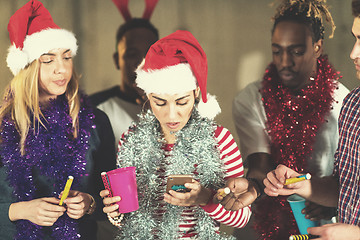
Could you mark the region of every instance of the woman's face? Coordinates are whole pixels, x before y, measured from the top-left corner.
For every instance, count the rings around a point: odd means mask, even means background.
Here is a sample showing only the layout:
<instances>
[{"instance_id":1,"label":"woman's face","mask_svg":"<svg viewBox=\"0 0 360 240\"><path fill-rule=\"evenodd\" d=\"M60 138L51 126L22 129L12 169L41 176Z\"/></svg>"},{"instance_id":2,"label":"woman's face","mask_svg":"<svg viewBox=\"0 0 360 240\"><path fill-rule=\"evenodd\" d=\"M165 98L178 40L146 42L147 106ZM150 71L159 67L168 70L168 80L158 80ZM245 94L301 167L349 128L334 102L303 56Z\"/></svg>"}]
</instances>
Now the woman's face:
<instances>
[{"instance_id":1,"label":"woman's face","mask_svg":"<svg viewBox=\"0 0 360 240\"><path fill-rule=\"evenodd\" d=\"M194 91L190 91L182 94L168 95L170 94L157 94L153 93L148 95L149 102L152 110L155 116L159 121L165 137L165 140L171 132L176 132L180 130L185 126L189 119L191 115L194 106L195 100L195 96L199 95L199 90Z\"/></svg>"},{"instance_id":2,"label":"woman's face","mask_svg":"<svg viewBox=\"0 0 360 240\"><path fill-rule=\"evenodd\" d=\"M38 59L40 60L39 91L40 102L49 100L50 98L54 98L65 93L68 84L72 76L72 72L73 66L72 57L70 49L54 49L44 54Z\"/></svg>"}]
</instances>

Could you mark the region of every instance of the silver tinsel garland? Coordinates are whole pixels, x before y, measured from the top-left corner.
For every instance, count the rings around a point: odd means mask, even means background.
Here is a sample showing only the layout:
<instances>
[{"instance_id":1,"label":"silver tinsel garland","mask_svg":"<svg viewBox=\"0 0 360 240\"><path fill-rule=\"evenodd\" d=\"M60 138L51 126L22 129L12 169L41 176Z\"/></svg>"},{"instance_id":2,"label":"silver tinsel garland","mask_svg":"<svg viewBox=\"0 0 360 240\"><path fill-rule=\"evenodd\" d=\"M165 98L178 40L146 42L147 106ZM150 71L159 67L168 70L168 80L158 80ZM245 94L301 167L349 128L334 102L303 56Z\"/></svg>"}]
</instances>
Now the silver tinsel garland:
<instances>
[{"instance_id":1,"label":"silver tinsel garland","mask_svg":"<svg viewBox=\"0 0 360 240\"><path fill-rule=\"evenodd\" d=\"M155 219L153 215L159 207L160 203L157 199L159 195L165 193L165 187L160 186L161 180L156 173L157 168L162 165L166 166L166 176L173 174L187 174L197 172L195 179L207 188L216 189L224 186L224 170L220 161L220 154L214 134L216 127L215 122L205 118L201 118L195 108L185 128L176 133L177 141L171 153L171 156L166 157L162 148L163 142L160 125L155 117L150 110L140 116L139 122L125 135L122 145L118 153L118 167L136 166L137 181L139 201L139 209L133 213L126 214L123 225L119 232L118 239L142 239L146 240L157 239L175 239L179 238L179 223L181 219L181 214L186 207L175 206L170 204L166 204L166 210L161 219ZM233 237L222 235L215 232L217 226L215 221L201 208L197 206L194 211L197 222L195 229L198 235L196 239L234 239ZM154 229L156 232L157 237L154 234Z\"/></svg>"}]
</instances>

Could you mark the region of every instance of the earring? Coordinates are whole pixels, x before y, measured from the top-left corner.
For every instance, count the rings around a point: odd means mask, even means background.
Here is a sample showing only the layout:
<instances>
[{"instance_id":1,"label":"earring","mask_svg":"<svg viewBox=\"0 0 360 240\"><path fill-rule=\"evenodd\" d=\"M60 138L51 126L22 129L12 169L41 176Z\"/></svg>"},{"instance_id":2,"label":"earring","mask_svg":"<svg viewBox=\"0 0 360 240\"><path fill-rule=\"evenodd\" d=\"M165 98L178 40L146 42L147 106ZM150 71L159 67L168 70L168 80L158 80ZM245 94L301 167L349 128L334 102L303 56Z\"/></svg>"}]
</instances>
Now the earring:
<instances>
[{"instance_id":1,"label":"earring","mask_svg":"<svg viewBox=\"0 0 360 240\"><path fill-rule=\"evenodd\" d=\"M315 51L318 52L320 48L319 46L315 46Z\"/></svg>"}]
</instances>

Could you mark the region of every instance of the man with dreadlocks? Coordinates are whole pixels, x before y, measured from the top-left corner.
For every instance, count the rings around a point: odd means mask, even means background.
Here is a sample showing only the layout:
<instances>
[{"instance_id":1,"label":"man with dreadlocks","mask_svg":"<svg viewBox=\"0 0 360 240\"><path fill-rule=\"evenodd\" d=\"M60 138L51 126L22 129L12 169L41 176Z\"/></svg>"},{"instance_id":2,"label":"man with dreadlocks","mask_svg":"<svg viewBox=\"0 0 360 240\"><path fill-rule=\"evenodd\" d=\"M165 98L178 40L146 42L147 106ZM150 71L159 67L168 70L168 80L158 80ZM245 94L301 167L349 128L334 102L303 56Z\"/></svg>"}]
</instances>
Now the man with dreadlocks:
<instances>
[{"instance_id":1,"label":"man with dreadlocks","mask_svg":"<svg viewBox=\"0 0 360 240\"><path fill-rule=\"evenodd\" d=\"M264 181L266 186L265 191L269 196L287 195L296 193L312 201L329 206L338 206L338 215L339 223L336 223L313 228L308 228L308 233L319 236L317 239L346 240L360 240L360 209L359 205L360 191L360 181L359 138L358 123L360 118L360 114L359 110L360 106L360 87L355 89L345 98L340 115L339 122L339 141L338 148L335 155L335 162L333 174L322 178L295 184L286 188L283 184L285 176L293 177L298 175L297 172L283 165L279 165L275 170L269 173ZM352 29L352 33L356 40L350 56L354 61L357 72L357 77L360 78L360 0L352 0L352 10L354 18Z\"/></svg>"},{"instance_id":2,"label":"man with dreadlocks","mask_svg":"<svg viewBox=\"0 0 360 240\"><path fill-rule=\"evenodd\" d=\"M331 174L333 167L333 156L336 149L338 138L337 123L342 101L349 91L337 80L341 77L329 62L327 56L323 54L324 20L330 23L332 30L332 38L335 27L330 13L325 5L325 1L315 0L285 0L278 8L274 20L274 25L272 31L272 48L273 60L266 70L262 80L249 85L235 97L233 105L233 112L235 123L240 140L241 152L248 165L247 179L243 178L229 180L227 184L235 194L226 197L221 201L226 208L234 210L253 203L258 195L258 199L254 205L254 228L261 237L258 239L287 239L290 234L298 234L297 226L285 197L274 198L266 196L260 198L264 189L263 180L268 172L272 171L278 164L283 164L300 172L309 172L315 176L323 176ZM330 209L309 202L306 209L308 218L317 218L330 217L328 213Z\"/></svg>"}]
</instances>

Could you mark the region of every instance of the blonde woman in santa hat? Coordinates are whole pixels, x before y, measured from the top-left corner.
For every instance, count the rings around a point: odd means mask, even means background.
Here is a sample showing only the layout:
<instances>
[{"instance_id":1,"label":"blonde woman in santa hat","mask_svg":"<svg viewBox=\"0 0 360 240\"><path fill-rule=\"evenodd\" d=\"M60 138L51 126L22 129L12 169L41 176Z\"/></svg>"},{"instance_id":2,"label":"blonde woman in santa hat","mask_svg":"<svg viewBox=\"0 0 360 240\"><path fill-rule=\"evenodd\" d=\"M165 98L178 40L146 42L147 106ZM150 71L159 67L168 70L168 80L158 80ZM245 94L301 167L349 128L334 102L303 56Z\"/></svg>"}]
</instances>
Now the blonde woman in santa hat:
<instances>
[{"instance_id":1,"label":"blonde woman in santa hat","mask_svg":"<svg viewBox=\"0 0 360 240\"><path fill-rule=\"evenodd\" d=\"M112 138L105 144L101 134L105 134L109 140L110 133L104 133L99 127L106 126L111 129L107 117L102 113L91 109L84 95L79 93L78 78L74 71L72 58L76 55L77 49L76 39L73 33L58 27L53 21L49 12L39 1L31 0L16 12L10 19L8 28L12 45L9 49L7 63L14 76L7 89L0 108L0 232L0 239L96 239L96 223L92 215L96 207L95 199L100 200L98 193L101 183L100 172L115 167L115 154L111 156L114 147ZM73 183L69 195L62 205L59 200L68 177L73 175ZM112 164L101 163L102 169L97 169L97 160L101 157L103 161L114 159ZM95 126L99 121L103 125Z\"/></svg>"},{"instance_id":2,"label":"blonde woman in santa hat","mask_svg":"<svg viewBox=\"0 0 360 240\"><path fill-rule=\"evenodd\" d=\"M213 96L208 95L206 90L207 72L207 61L205 53L193 35L187 31L178 31L161 39L151 46L142 64L138 67L136 83L146 93L150 109L146 111L140 116L140 120L124 134L119 144L118 159L118 167L135 166L139 201L139 209L124 216L117 211L118 205L114 203L127 196L107 197L108 191L104 190L100 193L106 206L104 210L112 223L120 228L118 239L231 239L232 237L219 234L219 224L223 223L233 227L241 228L246 225L251 214L250 208L246 207L237 211L226 211L223 206L212 201L218 189L224 186L224 182L229 178L243 176L243 166L241 156L232 136L227 129L218 125L212 120L220 110L218 103ZM190 192L178 192L171 190L165 194L167 176L174 174L189 174L193 176L193 181L184 185ZM201 96L200 102L197 98Z\"/></svg>"}]
</instances>

